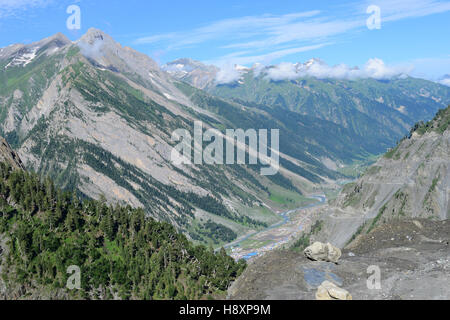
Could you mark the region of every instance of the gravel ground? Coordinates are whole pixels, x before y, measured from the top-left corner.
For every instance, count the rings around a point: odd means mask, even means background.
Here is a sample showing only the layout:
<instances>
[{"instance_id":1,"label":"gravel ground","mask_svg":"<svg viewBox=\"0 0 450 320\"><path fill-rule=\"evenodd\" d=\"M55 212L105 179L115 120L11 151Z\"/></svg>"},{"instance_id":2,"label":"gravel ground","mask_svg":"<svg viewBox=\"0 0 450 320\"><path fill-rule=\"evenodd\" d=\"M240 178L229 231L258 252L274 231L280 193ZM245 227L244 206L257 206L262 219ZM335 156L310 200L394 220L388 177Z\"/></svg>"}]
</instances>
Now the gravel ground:
<instances>
[{"instance_id":1,"label":"gravel ground","mask_svg":"<svg viewBox=\"0 0 450 320\"><path fill-rule=\"evenodd\" d=\"M410 220L397 221L377 227L369 234L357 237L350 245L343 249L343 254L338 264L309 261L302 253L286 250L276 250L254 260L243 274L229 289L229 299L287 299L291 300L314 299L317 288L323 280L329 280L350 292L355 300L386 299L390 300L411 299L450 299L450 220L436 221L414 219ZM369 289L367 282L374 277L373 271L367 269L371 266L380 270L380 289Z\"/></svg>"}]
</instances>

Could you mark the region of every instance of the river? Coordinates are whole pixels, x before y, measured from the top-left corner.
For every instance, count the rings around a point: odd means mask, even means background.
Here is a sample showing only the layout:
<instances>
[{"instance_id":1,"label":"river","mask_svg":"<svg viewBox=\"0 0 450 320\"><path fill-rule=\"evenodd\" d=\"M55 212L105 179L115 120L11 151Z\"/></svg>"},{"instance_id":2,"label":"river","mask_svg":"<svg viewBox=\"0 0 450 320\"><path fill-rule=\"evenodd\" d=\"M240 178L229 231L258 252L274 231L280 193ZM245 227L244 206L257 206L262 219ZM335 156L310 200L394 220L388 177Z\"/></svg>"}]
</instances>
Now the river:
<instances>
[{"instance_id":1,"label":"river","mask_svg":"<svg viewBox=\"0 0 450 320\"><path fill-rule=\"evenodd\" d=\"M327 199L325 195L322 194L318 195L312 195L308 197L319 201L304 206L293 209L291 209L281 213L282 221L276 223L266 228L244 236L228 244L224 245L224 248L234 248L239 247L241 243L249 239L262 234L281 227L291 222L291 213L301 210L308 209L325 204ZM263 251L266 252L272 250L288 240L289 236L284 238L277 241L273 239L275 242L271 243L270 246L265 246L260 248L256 248L250 252L245 252L236 256L237 259L241 257L247 260L258 255ZM298 229L293 232L299 232Z\"/></svg>"}]
</instances>

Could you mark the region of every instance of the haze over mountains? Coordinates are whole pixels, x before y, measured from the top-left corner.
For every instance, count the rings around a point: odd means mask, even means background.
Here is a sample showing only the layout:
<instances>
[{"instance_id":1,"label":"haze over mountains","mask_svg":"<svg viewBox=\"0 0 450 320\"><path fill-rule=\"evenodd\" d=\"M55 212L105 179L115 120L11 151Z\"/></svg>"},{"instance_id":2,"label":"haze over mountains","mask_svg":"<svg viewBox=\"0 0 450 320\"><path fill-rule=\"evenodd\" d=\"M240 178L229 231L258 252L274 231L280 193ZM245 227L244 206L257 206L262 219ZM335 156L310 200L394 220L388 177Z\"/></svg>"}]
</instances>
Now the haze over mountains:
<instances>
[{"instance_id":1,"label":"haze over mountains","mask_svg":"<svg viewBox=\"0 0 450 320\"><path fill-rule=\"evenodd\" d=\"M13 45L0 50L0 73L1 133L18 152L26 167L44 175L50 175L61 188L78 190L81 195L98 199L102 194L111 202L121 202L143 208L153 217L170 222L193 239L218 245L230 241L247 232L276 222L279 218L265 206L277 208L276 198L282 194L295 204L305 200L298 193L308 193L320 184L346 178L339 169L354 162L383 152L404 135L416 121L429 119L450 100L450 88L433 82L403 76L391 79L321 79L309 76L288 79L268 80L266 75L273 68L267 67L260 70L244 68L238 70L239 78L235 81L219 84L215 80L219 70L188 59L161 67L146 55L122 46L100 30L90 29L82 38L74 43L61 34L27 45ZM280 129L281 172L274 176L260 176L258 166L199 166L175 165L170 161L172 132L180 127L192 131L195 119L221 131L227 128ZM295 65L298 70L309 67L307 63Z\"/></svg>"}]
</instances>

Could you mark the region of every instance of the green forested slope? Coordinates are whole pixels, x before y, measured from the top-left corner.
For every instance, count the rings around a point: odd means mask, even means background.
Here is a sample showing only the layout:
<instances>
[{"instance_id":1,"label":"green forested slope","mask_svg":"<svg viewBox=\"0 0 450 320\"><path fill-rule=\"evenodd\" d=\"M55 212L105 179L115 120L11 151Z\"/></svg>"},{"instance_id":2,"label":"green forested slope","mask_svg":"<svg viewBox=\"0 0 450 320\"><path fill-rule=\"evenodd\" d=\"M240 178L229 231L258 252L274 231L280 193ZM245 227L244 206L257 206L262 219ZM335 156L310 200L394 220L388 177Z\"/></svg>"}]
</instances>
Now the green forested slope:
<instances>
[{"instance_id":1,"label":"green forested slope","mask_svg":"<svg viewBox=\"0 0 450 320\"><path fill-rule=\"evenodd\" d=\"M170 225L147 216L142 209L120 206L113 207L106 205L104 201L87 200L81 201L74 195L56 189L49 178L42 182L36 175L20 170L12 170L10 165L0 163L0 241L3 246L0 252L2 279L6 286L6 297L15 293L15 288L22 286L30 297L34 292L50 292L50 297L54 296L70 298L134 299L197 299L211 295L215 296L226 290L231 281L245 269L245 261L236 262L222 250L217 253L203 246L194 246ZM66 290L66 283L69 276L67 269L71 264L81 268L81 290ZM28 298L26 294L18 298Z\"/></svg>"}]
</instances>

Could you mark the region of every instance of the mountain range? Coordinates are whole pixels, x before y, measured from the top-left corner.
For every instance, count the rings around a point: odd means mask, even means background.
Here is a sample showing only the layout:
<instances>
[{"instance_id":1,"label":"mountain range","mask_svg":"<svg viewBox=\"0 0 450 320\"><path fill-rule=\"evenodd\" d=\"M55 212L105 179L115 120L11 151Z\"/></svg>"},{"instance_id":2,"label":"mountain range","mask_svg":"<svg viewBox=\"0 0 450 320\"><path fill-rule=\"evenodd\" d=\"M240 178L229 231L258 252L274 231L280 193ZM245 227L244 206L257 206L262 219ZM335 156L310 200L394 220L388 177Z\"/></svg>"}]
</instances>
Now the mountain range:
<instances>
[{"instance_id":1,"label":"mountain range","mask_svg":"<svg viewBox=\"0 0 450 320\"><path fill-rule=\"evenodd\" d=\"M268 80L266 74L271 67L257 68L238 67L239 80L229 83L216 83L220 69L185 59L161 67L146 55L122 46L100 30L91 29L75 43L60 33L29 45L16 44L0 49L0 132L18 153L27 169L37 172L41 177L50 176L60 188L76 191L82 197L99 199L103 197L111 203L120 203L142 208L155 219L169 222L194 240L218 246L252 230L263 228L280 220L276 210L294 208L308 200L305 196L322 184L334 184L336 180L347 178L342 169L353 163L384 152L406 133L415 122L429 119L450 100L450 88L433 82L409 77L389 80L364 79L342 80L307 77L287 80ZM206 128L214 128L222 132L227 128L258 129L280 129L280 172L273 176L260 176L259 165L176 165L171 161L172 133L177 129L192 130L194 121L202 121Z\"/></svg>"},{"instance_id":2,"label":"mountain range","mask_svg":"<svg viewBox=\"0 0 450 320\"><path fill-rule=\"evenodd\" d=\"M319 59L312 59L304 63L297 63L288 68L256 64L250 68L234 66L235 77L230 77L226 84L217 80L220 69L212 73L213 68L188 59L181 59L164 65L162 68L174 76L218 96L243 103L256 105L280 112L301 114L332 122L350 131L352 135L362 137L358 144L364 151L377 154L382 153L419 120L430 120L438 110L445 107L450 98L448 87L429 81L401 75L390 79L363 78L357 79L338 78L331 75L320 77L320 70L325 63Z\"/></svg>"},{"instance_id":3,"label":"mountain range","mask_svg":"<svg viewBox=\"0 0 450 320\"><path fill-rule=\"evenodd\" d=\"M450 213L450 132L450 86L402 75L388 77L362 76L365 71L354 68L346 70L346 76L322 76L316 71L327 66L319 59L288 65L220 68L189 59L182 59L160 66L146 55L121 45L103 31L91 29L76 42L58 34L31 44L16 44L0 49L0 134L6 138L0 138L0 258L0 295L7 298L178 299L223 298L227 288L231 298L310 298L318 278L331 277L362 298L374 297L359 280L366 267L374 263L383 264L390 283L404 280L412 285L387 286L375 297L404 298L412 291L422 296L449 297L441 283L448 281L448 220ZM279 129L280 167L277 175L260 175L261 165L216 165L175 163L172 158L174 132L182 128L191 133L196 122L201 122L204 129L215 129L223 134L229 129ZM308 226L293 243L290 251L273 250L247 267L244 261L235 262L220 246L241 242L259 230L282 228L299 206L305 216L300 226ZM313 241L330 242L344 250L340 266L318 262L313 265L298 251ZM84 276L82 290L72 293L64 289L67 278L66 265L79 265ZM334 199L329 197L327 204L314 206L312 195L333 189L341 191ZM418 278L434 284L438 291L423 289L417 284ZM360 177L351 168L371 163ZM247 144L244 148L247 158L254 149ZM209 249L197 243L211 245Z\"/></svg>"}]
</instances>

